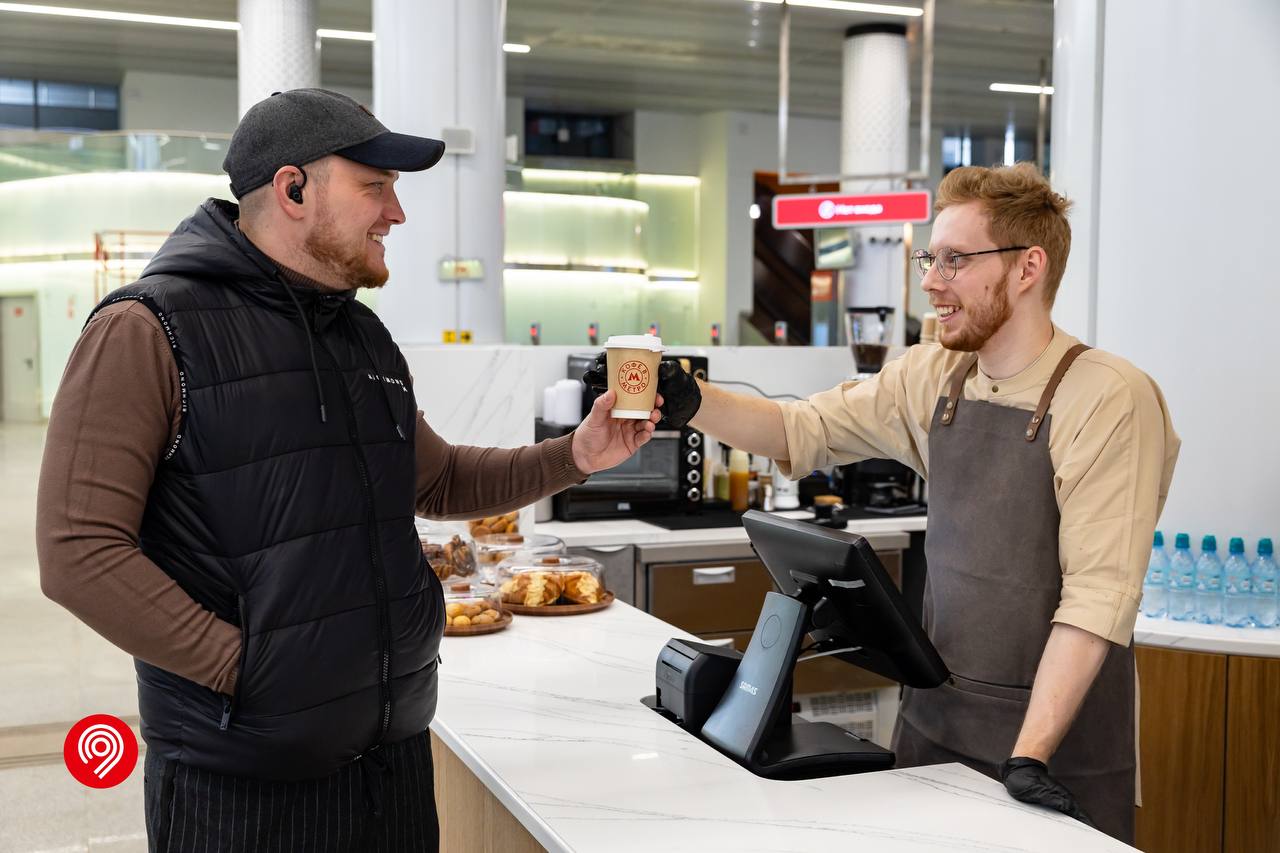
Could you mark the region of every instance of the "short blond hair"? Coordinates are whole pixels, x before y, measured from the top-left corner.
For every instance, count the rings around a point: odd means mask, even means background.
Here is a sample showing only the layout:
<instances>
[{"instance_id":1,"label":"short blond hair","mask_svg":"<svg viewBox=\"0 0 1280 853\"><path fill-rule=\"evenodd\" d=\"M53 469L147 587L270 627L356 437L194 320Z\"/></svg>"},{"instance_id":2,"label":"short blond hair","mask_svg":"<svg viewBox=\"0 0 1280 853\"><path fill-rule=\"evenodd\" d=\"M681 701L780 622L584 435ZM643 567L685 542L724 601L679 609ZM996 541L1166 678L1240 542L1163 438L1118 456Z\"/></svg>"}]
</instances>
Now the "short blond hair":
<instances>
[{"instance_id":1,"label":"short blond hair","mask_svg":"<svg viewBox=\"0 0 1280 853\"><path fill-rule=\"evenodd\" d=\"M1043 297L1047 306L1053 306L1071 247L1071 229L1066 215L1072 203L1056 192L1034 164L1024 162L1012 166L990 167L960 167L948 173L939 185L934 209L936 213L955 205L978 201L987 214L989 231L994 241L1001 246L1040 246L1049 260Z\"/></svg>"}]
</instances>

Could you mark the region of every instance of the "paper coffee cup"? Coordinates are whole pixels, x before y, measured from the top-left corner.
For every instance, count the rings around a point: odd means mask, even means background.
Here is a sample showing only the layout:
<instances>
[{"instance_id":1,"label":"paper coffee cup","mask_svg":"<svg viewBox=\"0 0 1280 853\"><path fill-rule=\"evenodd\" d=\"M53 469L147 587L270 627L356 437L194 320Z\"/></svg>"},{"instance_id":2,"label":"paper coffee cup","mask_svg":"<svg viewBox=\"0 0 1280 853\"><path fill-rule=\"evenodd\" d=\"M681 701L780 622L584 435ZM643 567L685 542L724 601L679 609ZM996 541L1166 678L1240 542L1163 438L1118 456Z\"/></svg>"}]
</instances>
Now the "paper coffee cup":
<instances>
[{"instance_id":1,"label":"paper coffee cup","mask_svg":"<svg viewBox=\"0 0 1280 853\"><path fill-rule=\"evenodd\" d=\"M608 388L617 394L617 400L610 414L614 418L637 419L648 419L653 411L657 390L659 365L664 348L660 338L650 335L611 336L604 344L607 356Z\"/></svg>"}]
</instances>

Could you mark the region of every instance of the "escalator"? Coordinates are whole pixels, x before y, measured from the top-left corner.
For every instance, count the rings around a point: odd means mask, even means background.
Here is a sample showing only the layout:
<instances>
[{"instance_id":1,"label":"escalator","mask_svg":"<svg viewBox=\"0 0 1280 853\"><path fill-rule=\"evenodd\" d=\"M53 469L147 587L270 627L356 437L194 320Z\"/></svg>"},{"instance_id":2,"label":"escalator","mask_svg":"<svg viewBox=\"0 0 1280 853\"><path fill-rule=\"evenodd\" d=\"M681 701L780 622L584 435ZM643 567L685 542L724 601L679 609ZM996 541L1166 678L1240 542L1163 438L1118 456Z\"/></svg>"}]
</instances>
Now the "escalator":
<instances>
[{"instance_id":1,"label":"escalator","mask_svg":"<svg viewBox=\"0 0 1280 853\"><path fill-rule=\"evenodd\" d=\"M774 173L755 173L754 200L762 214L754 222L753 257L753 301L748 323L768 340L773 341L776 321L787 322L787 345L809 345L811 341L812 318L810 277L815 268L813 230L778 230L773 228L771 213L774 195L785 193L827 191L827 186L780 186Z\"/></svg>"}]
</instances>

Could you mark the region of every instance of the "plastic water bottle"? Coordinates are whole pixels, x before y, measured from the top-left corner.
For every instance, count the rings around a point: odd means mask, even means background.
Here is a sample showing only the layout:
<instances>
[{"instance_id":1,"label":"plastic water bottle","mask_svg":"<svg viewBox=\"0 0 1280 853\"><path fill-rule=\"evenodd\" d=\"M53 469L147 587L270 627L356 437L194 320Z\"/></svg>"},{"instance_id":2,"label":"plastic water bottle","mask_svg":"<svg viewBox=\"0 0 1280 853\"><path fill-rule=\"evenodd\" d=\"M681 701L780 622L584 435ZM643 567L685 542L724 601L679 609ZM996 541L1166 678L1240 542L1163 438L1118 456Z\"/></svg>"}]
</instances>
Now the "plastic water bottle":
<instances>
[{"instance_id":1,"label":"plastic water bottle","mask_svg":"<svg viewBox=\"0 0 1280 853\"><path fill-rule=\"evenodd\" d=\"M1224 625L1231 627L1244 628L1253 626L1251 615L1252 596L1251 569L1244 553L1244 543L1242 538L1232 537L1229 544L1229 555L1223 567L1224 583Z\"/></svg>"},{"instance_id":2,"label":"plastic water bottle","mask_svg":"<svg viewBox=\"0 0 1280 853\"><path fill-rule=\"evenodd\" d=\"M1264 538L1259 541L1257 549L1258 556L1252 568L1253 583L1251 617L1254 624L1262 628L1277 628L1280 604L1278 600L1277 583L1280 570L1273 556L1272 539Z\"/></svg>"},{"instance_id":3,"label":"plastic water bottle","mask_svg":"<svg viewBox=\"0 0 1280 853\"><path fill-rule=\"evenodd\" d=\"M1168 609L1170 574L1170 564L1164 548L1162 531L1154 531L1153 546L1149 559L1148 568L1144 580L1141 604L1141 612L1148 617L1159 618L1166 616Z\"/></svg>"},{"instance_id":4,"label":"plastic water bottle","mask_svg":"<svg viewBox=\"0 0 1280 853\"><path fill-rule=\"evenodd\" d=\"M1191 555L1189 535L1185 533L1177 533L1175 540L1175 550L1170 560L1168 602L1168 614L1173 620L1188 621L1194 619L1195 611L1194 593L1195 587L1195 565Z\"/></svg>"},{"instance_id":5,"label":"plastic water bottle","mask_svg":"<svg viewBox=\"0 0 1280 853\"><path fill-rule=\"evenodd\" d=\"M1223 620L1223 565L1217 554L1216 536L1207 535L1202 538L1201 554L1195 565L1195 590L1194 594L1195 614L1195 621L1208 624L1221 624Z\"/></svg>"}]
</instances>

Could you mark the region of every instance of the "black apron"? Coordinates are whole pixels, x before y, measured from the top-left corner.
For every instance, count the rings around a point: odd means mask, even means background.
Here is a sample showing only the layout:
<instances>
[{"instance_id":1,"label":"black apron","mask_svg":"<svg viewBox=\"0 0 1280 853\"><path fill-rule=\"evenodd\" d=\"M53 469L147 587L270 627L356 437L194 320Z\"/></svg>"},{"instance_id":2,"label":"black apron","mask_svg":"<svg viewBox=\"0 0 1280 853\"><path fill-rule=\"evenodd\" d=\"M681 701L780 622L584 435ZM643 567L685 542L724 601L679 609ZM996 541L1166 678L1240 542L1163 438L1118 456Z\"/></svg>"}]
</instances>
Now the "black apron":
<instances>
[{"instance_id":1,"label":"black apron","mask_svg":"<svg viewBox=\"0 0 1280 853\"><path fill-rule=\"evenodd\" d=\"M930 432L929 522L926 541L927 577L924 598L924 626L953 675L943 686L930 690L905 689L892 745L900 767L958 761L996 779L1001 762L1010 757L1028 706L1032 686L1061 596L1062 574L1059 552L1059 514L1047 438L1051 425L1047 410L1063 375L1086 346L1081 343L1067 352L1059 363L1034 413L981 401L962 400L963 385L977 358L967 359L950 379L947 397L938 400ZM1103 832L1132 844L1135 794L1134 658L1132 648L1113 645L1072 726L1048 766L1052 775L1064 784Z\"/></svg>"}]
</instances>

